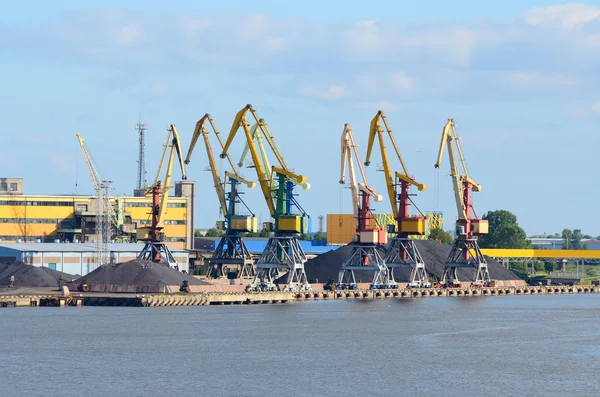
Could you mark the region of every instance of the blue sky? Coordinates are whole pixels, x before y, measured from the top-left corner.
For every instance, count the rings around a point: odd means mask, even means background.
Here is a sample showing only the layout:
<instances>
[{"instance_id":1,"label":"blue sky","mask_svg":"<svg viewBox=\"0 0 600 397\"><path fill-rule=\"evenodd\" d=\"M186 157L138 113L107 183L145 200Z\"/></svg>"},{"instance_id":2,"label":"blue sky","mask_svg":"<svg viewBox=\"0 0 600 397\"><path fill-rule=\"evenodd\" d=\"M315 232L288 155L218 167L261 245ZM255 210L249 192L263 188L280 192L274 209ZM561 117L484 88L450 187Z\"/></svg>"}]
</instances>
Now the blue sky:
<instances>
[{"instance_id":1,"label":"blue sky","mask_svg":"<svg viewBox=\"0 0 600 397\"><path fill-rule=\"evenodd\" d=\"M313 187L298 198L317 224L318 215L351 211L349 190L338 184L340 169L339 139L345 123L351 123L363 157L369 122L379 108L386 113L411 174L429 186L414 199L422 210L442 210L446 217L446 228L452 228L456 213L447 157L440 172L433 169L443 125L449 117L455 119L471 176L484 187L473 199L479 216L490 210L507 209L515 213L528 234L560 232L565 227L582 229L585 234L600 235L600 210L596 204L600 189L596 182L597 154L600 143L600 4L527 1L482 2L478 1L426 1L401 6L392 1L292 2L266 1L179 2L139 1L106 1L10 2L0 17L0 71L4 77L1 100L5 141L0 161L3 176L25 178L25 194L73 193L94 192L74 134L80 131L97 166L121 194L129 194L135 185L137 141L135 126L139 114L149 125L147 155L148 180L154 176L169 123L176 123L186 149L196 121L205 113L212 113L221 133L227 133L236 112L249 102L267 122L291 168L307 177ZM202 146L197 149L187 170L189 178L198 182L196 227L210 227L218 217L218 206ZM246 200L264 222L269 214L257 188L246 193ZM375 170L380 160L378 149L368 170L369 184L384 194L383 176ZM376 204L376 212L390 212L389 202ZM238 136L231 152L237 156L243 142ZM255 177L252 169L245 169L244 176Z\"/></svg>"}]
</instances>

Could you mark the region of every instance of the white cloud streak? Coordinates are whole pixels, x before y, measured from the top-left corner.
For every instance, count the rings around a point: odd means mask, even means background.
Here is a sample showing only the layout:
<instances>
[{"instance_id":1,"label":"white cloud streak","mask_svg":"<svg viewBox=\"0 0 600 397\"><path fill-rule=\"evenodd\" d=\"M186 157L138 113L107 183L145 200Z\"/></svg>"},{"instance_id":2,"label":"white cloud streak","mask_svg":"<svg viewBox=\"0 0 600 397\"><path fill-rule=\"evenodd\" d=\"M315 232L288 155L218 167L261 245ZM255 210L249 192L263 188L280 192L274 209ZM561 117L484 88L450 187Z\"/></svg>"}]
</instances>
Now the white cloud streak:
<instances>
[{"instance_id":1,"label":"white cloud streak","mask_svg":"<svg viewBox=\"0 0 600 397\"><path fill-rule=\"evenodd\" d=\"M530 25L569 29L577 28L597 19L600 19L600 7L578 3L556 5L545 7L535 8L525 14L525 21Z\"/></svg>"}]
</instances>

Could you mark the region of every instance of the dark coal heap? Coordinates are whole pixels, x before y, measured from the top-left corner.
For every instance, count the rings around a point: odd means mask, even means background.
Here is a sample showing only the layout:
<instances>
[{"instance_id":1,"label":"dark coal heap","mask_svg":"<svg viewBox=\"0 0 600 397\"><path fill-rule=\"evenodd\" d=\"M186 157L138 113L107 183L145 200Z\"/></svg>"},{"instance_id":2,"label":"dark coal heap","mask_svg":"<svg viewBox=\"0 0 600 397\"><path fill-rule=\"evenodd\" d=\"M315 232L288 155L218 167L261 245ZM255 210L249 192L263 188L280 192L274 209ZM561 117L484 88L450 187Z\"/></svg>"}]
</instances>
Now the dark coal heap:
<instances>
[{"instance_id":1,"label":"dark coal heap","mask_svg":"<svg viewBox=\"0 0 600 397\"><path fill-rule=\"evenodd\" d=\"M45 267L29 265L19 261L0 264L0 285L6 286L9 285L11 276L14 276L14 287L58 287L60 277L66 282L73 280L75 276Z\"/></svg>"},{"instance_id":2,"label":"dark coal heap","mask_svg":"<svg viewBox=\"0 0 600 397\"><path fill-rule=\"evenodd\" d=\"M210 284L186 274L161 264L146 261L132 260L131 261L114 264L106 264L99 267L92 272L76 280L74 284L79 285L84 281L89 285L125 285L148 286L180 285L183 281L187 281L189 285L206 285Z\"/></svg>"}]
</instances>

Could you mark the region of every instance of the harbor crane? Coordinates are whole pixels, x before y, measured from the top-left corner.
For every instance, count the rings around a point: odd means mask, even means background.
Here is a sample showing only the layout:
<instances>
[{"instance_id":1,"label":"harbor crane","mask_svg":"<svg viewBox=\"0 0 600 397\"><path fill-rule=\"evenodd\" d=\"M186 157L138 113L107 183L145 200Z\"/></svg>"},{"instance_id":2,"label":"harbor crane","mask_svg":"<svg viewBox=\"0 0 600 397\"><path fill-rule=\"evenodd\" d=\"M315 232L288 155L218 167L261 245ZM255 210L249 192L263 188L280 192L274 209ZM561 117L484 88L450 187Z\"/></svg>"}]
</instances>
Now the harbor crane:
<instances>
[{"instance_id":1,"label":"harbor crane","mask_svg":"<svg viewBox=\"0 0 600 397\"><path fill-rule=\"evenodd\" d=\"M179 135L175 125L171 124L168 133L167 143L165 147L159 169L158 175L160 175L167 152L169 152L168 161L164 178L163 180L158 179L150 186L149 186L146 193L150 193L152 197L152 201L150 226L142 226L137 228L136 235L138 241L144 241L146 244L136 259L150 261L157 263L162 263L172 268L178 268L177 262L165 242L164 225L164 220L168 205L168 194L171 187L172 171L175 154L177 155L183 180L187 180L180 143Z\"/></svg>"},{"instance_id":2,"label":"harbor crane","mask_svg":"<svg viewBox=\"0 0 600 397\"><path fill-rule=\"evenodd\" d=\"M371 287L375 289L387 288L391 286L389 282L388 271L383 257L383 253L379 247L387 243L387 231L377 227L375 219L371 211L370 202L371 197L377 202L383 201L382 196L376 193L374 188L368 186L367 180L353 135L352 129L349 124L345 124L341 138L341 173L340 184L345 184L346 164L348 169L353 208L353 213L357 220L356 234L351 244L352 250L348 258L344 260L340 268L338 279L338 289L356 289L357 285L354 273L355 270L370 270L374 271ZM355 171L353 156L355 157L363 182L358 184Z\"/></svg>"},{"instance_id":3,"label":"harbor crane","mask_svg":"<svg viewBox=\"0 0 600 397\"><path fill-rule=\"evenodd\" d=\"M477 218L472 202L472 191L481 192L481 185L477 184L470 176L468 172L453 119L449 119L443 128L439 152L434 168L440 168L445 144L447 146L454 192L458 215L456 226L456 239L444 266L445 269L441 284L445 286L459 286L460 282L457 272L457 268L476 268L473 280L474 285L489 285L490 279L487 263L478 245L477 236L488 234L488 221ZM458 153L464 174L459 174L458 163L454 147Z\"/></svg>"},{"instance_id":4,"label":"harbor crane","mask_svg":"<svg viewBox=\"0 0 600 397\"><path fill-rule=\"evenodd\" d=\"M110 243L112 236L112 224L118 227L116 216L110 203L110 197L111 181L102 180L99 174L84 143L84 140L79 133L75 133L80 145L85 161L89 171L97 198L96 207L95 232L96 238L96 264L99 266L110 262Z\"/></svg>"},{"instance_id":5,"label":"harbor crane","mask_svg":"<svg viewBox=\"0 0 600 397\"><path fill-rule=\"evenodd\" d=\"M194 132L184 163L189 165L191 156L198 139L202 135L204 141L215 188L220 205L220 210L225 219L224 224L218 223L221 229L225 229L225 233L221 238L218 245L209 262L211 268L209 276L215 278L221 278L227 276L226 268L237 267L239 271L239 278L254 278L254 261L242 237L242 233L257 231L257 219L242 199L239 189L240 183L251 189L257 184L241 177L229 155L226 156L230 165L232 172L227 171L224 175L226 182L223 184L210 142L209 131L206 127L207 122L210 126L223 150L224 144L211 116L207 113L197 122ZM240 203L246 208L250 215L241 215L238 208ZM229 183L229 191L225 192L225 183Z\"/></svg>"},{"instance_id":6,"label":"harbor crane","mask_svg":"<svg viewBox=\"0 0 600 397\"><path fill-rule=\"evenodd\" d=\"M266 123L260 121L254 108L249 103L236 114L227 140L220 157L225 158L228 150L238 130L243 129L261 190L274 222L265 222L266 230L275 232L269 239L265 248L255 264L255 276L250 288L254 290L276 290L275 280L279 275L279 269L287 270L285 290L307 290L311 288L306 276L304 265L307 259L298 239L298 235L308 231L308 216L295 198L294 189L296 185L300 185L303 189L307 190L311 187L306 181L306 177L295 173L287 165L272 135L266 127ZM252 135L252 129L246 119L248 111L252 115L260 132L275 156L279 165L267 168L260 156ZM267 154L263 149L262 154L265 159Z\"/></svg>"},{"instance_id":7,"label":"harbor crane","mask_svg":"<svg viewBox=\"0 0 600 397\"><path fill-rule=\"evenodd\" d=\"M412 200L409 191L410 187L414 186L420 191L426 191L426 185L418 182L408 174L407 168L396 143L392 131L387 122L387 118L382 111L379 111L371 121L365 165L369 166L375 139L377 135L381 153L384 174L388 195L396 225L391 225L396 236L391 239L384 260L389 270L390 281L394 283L394 268L410 268L409 287L430 287L424 262L412 236L425 235L425 217ZM384 138L384 128L388 135L403 171L392 173ZM412 203L419 212L420 216L409 216L409 207Z\"/></svg>"}]
</instances>

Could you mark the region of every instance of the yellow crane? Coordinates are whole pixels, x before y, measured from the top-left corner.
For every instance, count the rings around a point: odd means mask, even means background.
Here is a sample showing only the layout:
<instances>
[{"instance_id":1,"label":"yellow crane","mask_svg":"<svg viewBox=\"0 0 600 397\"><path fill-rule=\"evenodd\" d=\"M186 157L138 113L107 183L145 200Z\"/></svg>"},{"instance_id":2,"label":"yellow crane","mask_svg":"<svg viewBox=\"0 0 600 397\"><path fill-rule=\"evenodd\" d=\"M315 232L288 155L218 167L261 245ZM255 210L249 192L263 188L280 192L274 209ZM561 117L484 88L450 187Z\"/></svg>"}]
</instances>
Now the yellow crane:
<instances>
[{"instance_id":1,"label":"yellow crane","mask_svg":"<svg viewBox=\"0 0 600 397\"><path fill-rule=\"evenodd\" d=\"M250 253L242 237L242 233L257 231L257 219L242 199L238 187L242 183L252 190L257 184L241 177L238 172L229 155L226 156L231 168L232 172L225 172L225 180L229 182L230 188L227 194L213 153L209 137L209 130L205 127L208 122L222 149L224 146L223 142L211 116L207 113L197 122L184 163L189 165L190 157L201 134L205 144L209 165L218 199L220 204L221 212L225 218L225 233L221 238L209 262L211 266L209 277L218 278L227 276L227 270L237 266L239 278L250 278L254 276L253 266L254 262ZM238 208L240 203L244 205L250 215L239 214Z\"/></svg>"},{"instance_id":2,"label":"yellow crane","mask_svg":"<svg viewBox=\"0 0 600 397\"><path fill-rule=\"evenodd\" d=\"M171 187L172 171L175 154L177 156L180 167L183 180L187 180L182 154L179 135L175 125L171 124L169 130L167 142L159 170L162 169L167 152L169 152L168 161L165 175L163 180L158 179L148 189L152 195L152 209L150 215L150 226L146 226L138 227L136 235L138 241L144 241L145 245L137 259L150 261L158 263L163 263L173 268L178 268L178 265L170 250L165 242L164 225L164 220L168 205L168 194Z\"/></svg>"},{"instance_id":3,"label":"yellow crane","mask_svg":"<svg viewBox=\"0 0 600 397\"><path fill-rule=\"evenodd\" d=\"M458 215L456 226L456 240L445 264L445 272L441 284L454 286L460 284L457 272L458 268L465 267L476 268L473 280L474 285L489 285L490 279L486 259L481 252L476 237L488 233L488 220L478 219L473 207L471 193L481 191L481 185L477 184L470 176L466 164L453 119L448 119L443 128L438 156L434 168L440 168L445 146L447 146L454 192ZM460 173L456 152L462 166L463 174Z\"/></svg>"},{"instance_id":4,"label":"yellow crane","mask_svg":"<svg viewBox=\"0 0 600 397\"><path fill-rule=\"evenodd\" d=\"M377 202L384 200L381 195L377 194L374 188L368 185L368 181L361 162L357 146L355 142L352 129L349 124L345 124L341 137L341 171L340 184L345 184L346 168L348 169L354 214L357 220L356 230L357 234L351 245L352 250L341 265L338 278L338 289L356 289L357 285L354 270L364 270L374 271L371 287L375 289L382 289L394 286L389 283L388 270L383 259L383 253L379 247L387 243L387 233L376 225L375 218L371 211L370 202L371 197ZM355 160L363 181L359 183L356 176L354 162Z\"/></svg>"},{"instance_id":5,"label":"yellow crane","mask_svg":"<svg viewBox=\"0 0 600 397\"><path fill-rule=\"evenodd\" d=\"M274 223L267 223L267 230L276 232L268 241L264 251L256 262L256 275L252 285L253 289L275 289L274 281L280 269L287 269L286 288L290 290L311 288L306 279L304 268L306 257L297 237L302 233L308 233L308 216L296 200L293 190L296 185L301 185L306 191L310 187L306 182L306 177L292 171L287 165L272 135L266 127L266 123L261 122L252 106L248 104L236 114L227 140L220 158L224 158L237 132L241 128L244 132L247 144L264 198ZM255 144L250 125L246 119L248 111L252 115L257 127L276 158L278 165L267 168Z\"/></svg>"},{"instance_id":6,"label":"yellow crane","mask_svg":"<svg viewBox=\"0 0 600 397\"><path fill-rule=\"evenodd\" d=\"M426 185L417 181L410 176L395 139L392 130L389 126L385 115L381 110L371 119L365 165L369 166L376 136L379 143L383 166L383 173L385 178L388 195L396 225L397 234L390 242L384 260L390 272L390 280L394 282L394 268L410 268L409 285L415 287L430 287L424 262L412 236L425 234L425 217L419 209L420 216L413 217L409 216L409 206L413 203L409 193L410 186L414 186L420 191L426 190ZM387 134L403 171L392 172L386 146L384 132Z\"/></svg>"}]
</instances>

